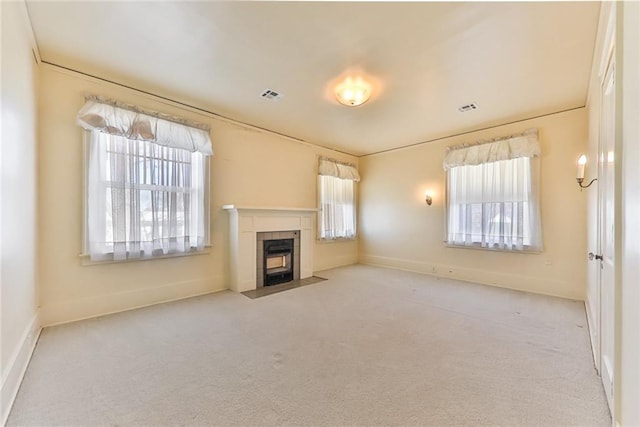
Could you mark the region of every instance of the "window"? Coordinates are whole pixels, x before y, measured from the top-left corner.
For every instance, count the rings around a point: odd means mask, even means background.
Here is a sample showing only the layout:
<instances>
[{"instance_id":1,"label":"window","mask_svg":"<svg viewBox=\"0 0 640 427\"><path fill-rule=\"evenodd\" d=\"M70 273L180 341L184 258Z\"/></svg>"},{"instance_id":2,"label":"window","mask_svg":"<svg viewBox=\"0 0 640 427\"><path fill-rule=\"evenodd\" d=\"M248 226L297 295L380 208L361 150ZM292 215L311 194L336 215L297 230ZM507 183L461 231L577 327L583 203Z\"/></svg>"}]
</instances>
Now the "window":
<instances>
[{"instance_id":1,"label":"window","mask_svg":"<svg viewBox=\"0 0 640 427\"><path fill-rule=\"evenodd\" d=\"M359 176L354 166L339 163L333 160L320 158L318 182L319 205L320 211L318 217L319 238L324 240L341 239L352 239L356 237L355 182L359 181Z\"/></svg>"},{"instance_id":2,"label":"window","mask_svg":"<svg viewBox=\"0 0 640 427\"><path fill-rule=\"evenodd\" d=\"M85 248L93 260L118 260L153 257L201 251L208 242L208 159L204 152L197 150L193 151L139 138L132 138L132 129L152 117L136 114L128 131L111 133L102 131L86 124L88 160L87 166ZM147 122L146 129L153 129L156 142L162 127L155 123L150 127ZM184 125L172 123L173 129L170 136L180 139L180 134L175 127ZM120 108L111 106L116 113L121 113ZM90 119L95 121L95 117L89 115Z\"/></svg>"},{"instance_id":3,"label":"window","mask_svg":"<svg viewBox=\"0 0 640 427\"><path fill-rule=\"evenodd\" d=\"M445 160L448 181L447 204L447 243L451 245L492 249L524 251L540 251L542 247L538 195L537 154L539 150L536 133L535 139L530 135L521 136L479 146L465 147Z\"/></svg>"},{"instance_id":4,"label":"window","mask_svg":"<svg viewBox=\"0 0 640 427\"><path fill-rule=\"evenodd\" d=\"M319 216L319 221L320 225L319 230L320 239L354 238L356 234L355 221L354 181L330 176L319 176L320 211Z\"/></svg>"}]
</instances>

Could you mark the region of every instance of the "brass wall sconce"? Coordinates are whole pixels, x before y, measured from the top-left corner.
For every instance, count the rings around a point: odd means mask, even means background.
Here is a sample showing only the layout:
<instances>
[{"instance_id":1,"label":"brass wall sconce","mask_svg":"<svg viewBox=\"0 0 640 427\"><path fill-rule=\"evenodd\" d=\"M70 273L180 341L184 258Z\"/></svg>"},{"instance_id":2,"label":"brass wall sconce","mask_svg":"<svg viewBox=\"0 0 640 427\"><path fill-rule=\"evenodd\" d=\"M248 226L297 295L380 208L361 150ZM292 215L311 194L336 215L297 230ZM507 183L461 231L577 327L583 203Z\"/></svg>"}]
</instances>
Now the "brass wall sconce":
<instances>
[{"instance_id":1,"label":"brass wall sconce","mask_svg":"<svg viewBox=\"0 0 640 427\"><path fill-rule=\"evenodd\" d=\"M597 178L592 179L587 185L583 185L586 165L587 161L587 157L583 154L579 158L577 164L578 164L577 177L576 179L578 184L581 189L590 187L597 179Z\"/></svg>"},{"instance_id":2,"label":"brass wall sconce","mask_svg":"<svg viewBox=\"0 0 640 427\"><path fill-rule=\"evenodd\" d=\"M428 206L431 206L432 204L432 197L431 193L427 192L425 195L425 201Z\"/></svg>"}]
</instances>

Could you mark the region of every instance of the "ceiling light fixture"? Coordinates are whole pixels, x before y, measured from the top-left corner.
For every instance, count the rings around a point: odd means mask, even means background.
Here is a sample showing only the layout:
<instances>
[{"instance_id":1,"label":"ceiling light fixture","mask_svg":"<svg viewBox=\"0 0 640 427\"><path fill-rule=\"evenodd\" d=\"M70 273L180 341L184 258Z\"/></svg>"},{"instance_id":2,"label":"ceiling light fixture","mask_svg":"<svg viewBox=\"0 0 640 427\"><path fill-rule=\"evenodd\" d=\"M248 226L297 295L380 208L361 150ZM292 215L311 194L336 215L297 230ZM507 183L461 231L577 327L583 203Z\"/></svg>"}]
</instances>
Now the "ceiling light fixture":
<instances>
[{"instance_id":1,"label":"ceiling light fixture","mask_svg":"<svg viewBox=\"0 0 640 427\"><path fill-rule=\"evenodd\" d=\"M335 92L337 100L342 104L346 106L358 106L366 102L370 98L372 86L361 77L353 77L349 76L335 87Z\"/></svg>"}]
</instances>

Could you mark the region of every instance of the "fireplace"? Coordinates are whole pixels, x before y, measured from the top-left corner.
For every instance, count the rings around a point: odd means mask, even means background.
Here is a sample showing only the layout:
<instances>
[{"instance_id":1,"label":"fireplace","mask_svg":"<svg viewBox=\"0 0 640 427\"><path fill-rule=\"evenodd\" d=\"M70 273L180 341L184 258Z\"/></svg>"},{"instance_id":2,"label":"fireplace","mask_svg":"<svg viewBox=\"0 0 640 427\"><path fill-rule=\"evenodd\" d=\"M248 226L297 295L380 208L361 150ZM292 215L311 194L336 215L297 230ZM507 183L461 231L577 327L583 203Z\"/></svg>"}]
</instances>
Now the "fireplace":
<instances>
[{"instance_id":1,"label":"fireplace","mask_svg":"<svg viewBox=\"0 0 640 427\"><path fill-rule=\"evenodd\" d=\"M317 208L285 207L254 207L231 205L224 205L223 209L229 213L229 267L230 277L229 288L237 293L264 287L264 267L263 263L264 249L263 240L294 238L293 271L293 281L308 278L313 275L314 229L314 218Z\"/></svg>"},{"instance_id":2,"label":"fireplace","mask_svg":"<svg viewBox=\"0 0 640 427\"><path fill-rule=\"evenodd\" d=\"M263 271L264 277L263 282L264 286L269 286L288 282L293 280L293 265L294 243L293 239L278 239L276 240L265 240L263 243L264 247L263 254Z\"/></svg>"},{"instance_id":3,"label":"fireplace","mask_svg":"<svg viewBox=\"0 0 640 427\"><path fill-rule=\"evenodd\" d=\"M300 249L299 230L292 231L270 232L257 232L256 288L289 282L300 278Z\"/></svg>"}]
</instances>

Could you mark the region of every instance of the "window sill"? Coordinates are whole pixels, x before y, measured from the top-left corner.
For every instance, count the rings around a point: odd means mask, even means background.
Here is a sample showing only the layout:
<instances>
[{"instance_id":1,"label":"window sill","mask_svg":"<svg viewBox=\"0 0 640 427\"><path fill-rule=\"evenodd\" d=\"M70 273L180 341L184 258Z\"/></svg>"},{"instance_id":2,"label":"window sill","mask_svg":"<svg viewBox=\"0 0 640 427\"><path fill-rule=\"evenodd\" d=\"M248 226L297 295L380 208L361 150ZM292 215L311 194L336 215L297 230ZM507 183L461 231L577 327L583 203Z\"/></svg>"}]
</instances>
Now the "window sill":
<instances>
[{"instance_id":1,"label":"window sill","mask_svg":"<svg viewBox=\"0 0 640 427\"><path fill-rule=\"evenodd\" d=\"M460 249L466 249L493 252L511 253L518 254L533 254L538 255L543 253L543 249L525 249L521 250L513 249L513 250L497 248L492 248L479 246L470 246L453 244L444 242L445 247L449 248Z\"/></svg>"},{"instance_id":2,"label":"window sill","mask_svg":"<svg viewBox=\"0 0 640 427\"><path fill-rule=\"evenodd\" d=\"M135 258L120 260L114 260L110 259L97 261L92 261L90 258L90 254L83 253L79 255L82 266L89 266L113 264L130 263L144 261L149 261L163 259L187 257L202 255L207 255L211 253L211 245L205 245L205 249L201 251L197 251L182 253L171 254L140 258Z\"/></svg>"},{"instance_id":3,"label":"window sill","mask_svg":"<svg viewBox=\"0 0 640 427\"><path fill-rule=\"evenodd\" d=\"M322 239L320 238L316 239L316 243L323 244L339 243L344 242L352 242L357 241L357 236L350 238L342 238L326 239Z\"/></svg>"}]
</instances>

